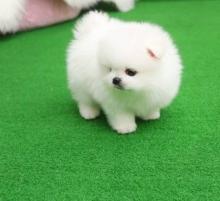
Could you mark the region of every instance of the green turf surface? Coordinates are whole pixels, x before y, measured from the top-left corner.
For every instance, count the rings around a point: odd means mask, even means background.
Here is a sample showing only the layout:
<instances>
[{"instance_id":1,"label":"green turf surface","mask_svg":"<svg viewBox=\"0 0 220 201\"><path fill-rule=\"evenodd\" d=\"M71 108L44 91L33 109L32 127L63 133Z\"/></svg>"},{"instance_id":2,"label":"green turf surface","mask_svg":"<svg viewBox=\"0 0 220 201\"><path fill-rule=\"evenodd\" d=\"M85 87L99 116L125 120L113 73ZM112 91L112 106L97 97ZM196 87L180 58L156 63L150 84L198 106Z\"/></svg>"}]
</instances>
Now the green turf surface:
<instances>
[{"instance_id":1,"label":"green turf surface","mask_svg":"<svg viewBox=\"0 0 220 201\"><path fill-rule=\"evenodd\" d=\"M180 49L185 68L181 90L179 95L170 107L162 111L161 119L153 122L138 122L137 134L125 136L116 135L109 127L103 116L93 121L86 121L79 116L76 106L72 101L66 86L65 59L65 52L72 35L71 31L73 23L69 22L47 28L0 38L0 201L131 201L220 201L220 69L220 1L145 1L138 2L135 9L127 13L119 13L111 10L111 15L124 20L148 21L158 23L171 33Z\"/></svg>"}]
</instances>

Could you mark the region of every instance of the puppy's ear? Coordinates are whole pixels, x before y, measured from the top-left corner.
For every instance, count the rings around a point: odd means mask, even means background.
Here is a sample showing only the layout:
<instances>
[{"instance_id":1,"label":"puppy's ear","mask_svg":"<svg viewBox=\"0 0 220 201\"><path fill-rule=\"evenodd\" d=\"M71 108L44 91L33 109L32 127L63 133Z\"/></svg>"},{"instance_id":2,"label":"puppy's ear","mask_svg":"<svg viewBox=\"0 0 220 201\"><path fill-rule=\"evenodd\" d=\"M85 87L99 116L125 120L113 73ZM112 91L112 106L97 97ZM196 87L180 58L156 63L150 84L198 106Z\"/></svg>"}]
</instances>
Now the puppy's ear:
<instances>
[{"instance_id":1,"label":"puppy's ear","mask_svg":"<svg viewBox=\"0 0 220 201\"><path fill-rule=\"evenodd\" d=\"M160 41L159 43L159 41L148 45L148 47L146 48L148 56L153 59L161 59L163 57L165 50L165 45L164 43Z\"/></svg>"},{"instance_id":2,"label":"puppy's ear","mask_svg":"<svg viewBox=\"0 0 220 201\"><path fill-rule=\"evenodd\" d=\"M158 57L151 49L147 48L147 52L150 57L154 59L157 59Z\"/></svg>"}]
</instances>

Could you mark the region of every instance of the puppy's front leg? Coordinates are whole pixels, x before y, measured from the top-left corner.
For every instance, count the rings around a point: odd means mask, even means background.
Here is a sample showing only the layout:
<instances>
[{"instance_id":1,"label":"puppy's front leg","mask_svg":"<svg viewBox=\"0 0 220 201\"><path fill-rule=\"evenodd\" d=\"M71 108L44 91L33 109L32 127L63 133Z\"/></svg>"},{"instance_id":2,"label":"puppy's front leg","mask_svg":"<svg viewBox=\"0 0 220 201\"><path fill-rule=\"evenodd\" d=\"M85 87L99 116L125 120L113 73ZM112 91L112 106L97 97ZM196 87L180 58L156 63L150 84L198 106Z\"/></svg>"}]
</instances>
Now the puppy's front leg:
<instances>
[{"instance_id":1,"label":"puppy's front leg","mask_svg":"<svg viewBox=\"0 0 220 201\"><path fill-rule=\"evenodd\" d=\"M135 131L137 126L135 120L135 116L132 114L131 114L124 112L115 112L114 114L112 113L113 112L105 114L107 115L108 121L112 128L118 132L118 133L123 134L130 133Z\"/></svg>"}]
</instances>

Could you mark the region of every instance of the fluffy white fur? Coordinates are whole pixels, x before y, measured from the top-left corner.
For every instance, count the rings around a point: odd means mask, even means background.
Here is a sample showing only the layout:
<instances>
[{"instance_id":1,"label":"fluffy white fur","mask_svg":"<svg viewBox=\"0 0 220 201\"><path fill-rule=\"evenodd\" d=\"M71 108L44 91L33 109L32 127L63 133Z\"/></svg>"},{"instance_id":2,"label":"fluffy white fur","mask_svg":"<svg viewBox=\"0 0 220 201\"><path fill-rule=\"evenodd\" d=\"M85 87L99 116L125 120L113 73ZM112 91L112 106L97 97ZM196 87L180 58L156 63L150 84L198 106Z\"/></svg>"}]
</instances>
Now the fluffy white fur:
<instances>
[{"instance_id":1,"label":"fluffy white fur","mask_svg":"<svg viewBox=\"0 0 220 201\"><path fill-rule=\"evenodd\" d=\"M23 16L24 11L25 7L25 1L27 0L0 0L0 32L5 33L10 32L14 32L18 30L19 24Z\"/></svg>"},{"instance_id":2,"label":"fluffy white fur","mask_svg":"<svg viewBox=\"0 0 220 201\"><path fill-rule=\"evenodd\" d=\"M75 40L73 40L68 50L67 69L69 87L74 98L77 102L81 116L87 119L93 119L99 115L100 109L104 111L111 127L119 133L128 133L136 130L136 126L135 117L139 117L145 120L158 119L160 116L160 110L170 104L173 99L177 94L179 88L181 76L181 61L177 50L168 33L158 26L153 24L146 23L124 22L109 18L105 13L91 12L78 22L75 31ZM114 84L113 78L121 79L122 82Z\"/></svg>"},{"instance_id":3,"label":"fluffy white fur","mask_svg":"<svg viewBox=\"0 0 220 201\"><path fill-rule=\"evenodd\" d=\"M115 3L119 10L125 12L133 8L135 0L65 0L65 2L66 2L70 5L74 7L77 7L82 9L83 8L88 8L93 5L94 5L99 2L102 1L107 2L111 2Z\"/></svg>"}]
</instances>

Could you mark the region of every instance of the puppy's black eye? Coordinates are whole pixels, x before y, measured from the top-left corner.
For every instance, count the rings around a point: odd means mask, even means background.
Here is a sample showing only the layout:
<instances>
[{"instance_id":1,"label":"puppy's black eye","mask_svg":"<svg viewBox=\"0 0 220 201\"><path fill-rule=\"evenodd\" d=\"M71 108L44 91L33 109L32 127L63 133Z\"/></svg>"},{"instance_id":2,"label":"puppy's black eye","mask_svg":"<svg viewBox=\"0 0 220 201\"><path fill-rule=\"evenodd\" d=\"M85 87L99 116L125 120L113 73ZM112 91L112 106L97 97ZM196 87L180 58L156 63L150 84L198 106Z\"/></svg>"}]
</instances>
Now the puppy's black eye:
<instances>
[{"instance_id":1,"label":"puppy's black eye","mask_svg":"<svg viewBox=\"0 0 220 201\"><path fill-rule=\"evenodd\" d=\"M112 68L108 68L108 71L111 72L112 70Z\"/></svg>"},{"instance_id":2,"label":"puppy's black eye","mask_svg":"<svg viewBox=\"0 0 220 201\"><path fill-rule=\"evenodd\" d=\"M130 69L126 69L125 72L128 76L135 76L137 73L137 71Z\"/></svg>"}]
</instances>

